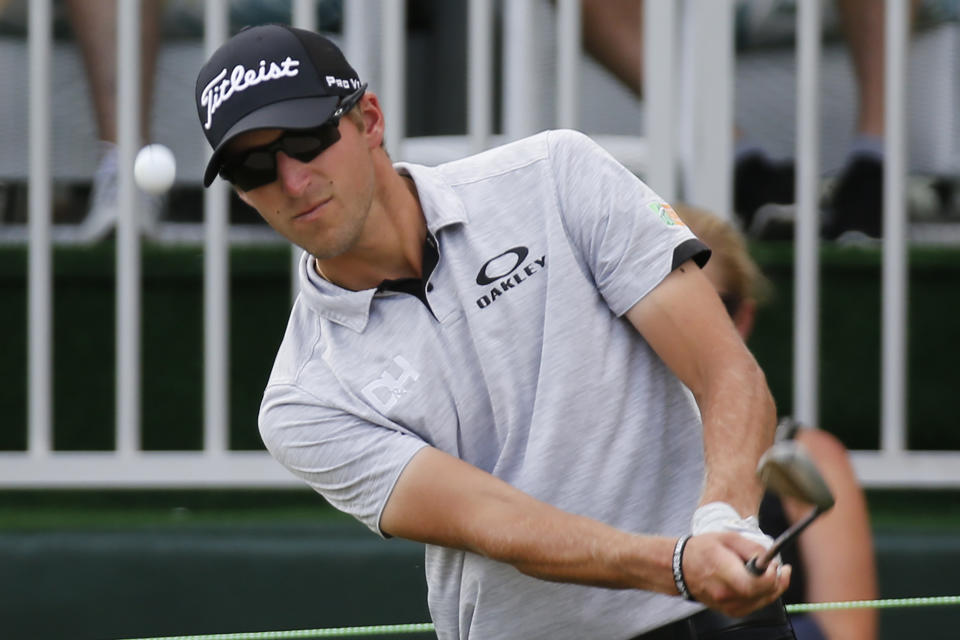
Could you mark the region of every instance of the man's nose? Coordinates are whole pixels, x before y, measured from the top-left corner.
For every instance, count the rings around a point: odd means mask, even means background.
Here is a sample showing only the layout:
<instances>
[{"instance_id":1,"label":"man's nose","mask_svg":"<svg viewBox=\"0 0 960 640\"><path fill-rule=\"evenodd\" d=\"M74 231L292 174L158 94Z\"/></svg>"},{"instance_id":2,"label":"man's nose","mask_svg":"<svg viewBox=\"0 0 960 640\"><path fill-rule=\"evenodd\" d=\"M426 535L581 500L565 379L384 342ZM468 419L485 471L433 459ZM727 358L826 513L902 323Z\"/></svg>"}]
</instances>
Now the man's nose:
<instances>
[{"instance_id":1,"label":"man's nose","mask_svg":"<svg viewBox=\"0 0 960 640\"><path fill-rule=\"evenodd\" d=\"M276 157L277 165L277 171L278 177L284 190L291 195L298 196L302 194L310 182L310 172L308 164L291 157L279 150Z\"/></svg>"}]
</instances>

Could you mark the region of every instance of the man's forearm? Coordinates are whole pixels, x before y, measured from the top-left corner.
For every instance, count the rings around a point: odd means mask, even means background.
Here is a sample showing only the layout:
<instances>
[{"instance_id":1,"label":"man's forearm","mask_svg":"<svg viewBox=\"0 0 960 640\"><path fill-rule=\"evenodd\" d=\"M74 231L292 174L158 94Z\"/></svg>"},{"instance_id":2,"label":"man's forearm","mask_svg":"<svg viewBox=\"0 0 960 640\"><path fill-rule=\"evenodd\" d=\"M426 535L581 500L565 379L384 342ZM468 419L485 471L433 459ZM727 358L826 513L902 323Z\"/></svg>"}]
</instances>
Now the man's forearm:
<instances>
[{"instance_id":1,"label":"man's forearm","mask_svg":"<svg viewBox=\"0 0 960 640\"><path fill-rule=\"evenodd\" d=\"M673 574L674 538L631 534L589 518L565 512L528 495L477 468L428 446L417 454L401 475L381 517L381 528L385 533L427 543L470 551L510 565L525 574L544 580L620 589L640 589L678 596ZM687 587L698 600L729 615L742 615L772 601L789 583L789 571L781 579L773 565L759 578L744 570L745 561L762 550L760 546L736 534L710 533L691 537L682 563Z\"/></svg>"},{"instance_id":2,"label":"man's forearm","mask_svg":"<svg viewBox=\"0 0 960 640\"><path fill-rule=\"evenodd\" d=\"M762 454L773 442L776 419L776 409L763 372L751 357L742 359L736 367L728 368L723 376L716 376L698 402L701 408L706 468L706 480L701 504L717 501L730 503L742 516L755 514L763 491L755 475L756 464Z\"/></svg>"},{"instance_id":3,"label":"man's forearm","mask_svg":"<svg viewBox=\"0 0 960 640\"><path fill-rule=\"evenodd\" d=\"M426 448L417 454L400 477L381 518L381 527L386 533L426 543L467 550L513 566L523 573L540 579L613 588L636 588L676 595L671 566L674 539L631 534L593 519L566 512L530 496L475 467L435 449Z\"/></svg>"}]
</instances>

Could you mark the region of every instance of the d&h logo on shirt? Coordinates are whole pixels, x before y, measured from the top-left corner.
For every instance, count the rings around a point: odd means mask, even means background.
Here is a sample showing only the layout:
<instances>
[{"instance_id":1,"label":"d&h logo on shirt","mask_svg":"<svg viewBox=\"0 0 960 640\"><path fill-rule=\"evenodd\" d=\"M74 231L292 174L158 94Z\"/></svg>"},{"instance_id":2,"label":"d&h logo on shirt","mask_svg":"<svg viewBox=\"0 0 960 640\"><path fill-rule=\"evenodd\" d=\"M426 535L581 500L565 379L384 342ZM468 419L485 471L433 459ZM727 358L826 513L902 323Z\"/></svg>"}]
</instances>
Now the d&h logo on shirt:
<instances>
[{"instance_id":1,"label":"d&h logo on shirt","mask_svg":"<svg viewBox=\"0 0 960 640\"><path fill-rule=\"evenodd\" d=\"M371 405L381 413L385 413L392 409L407 392L420 375L405 358L399 355L393 358L393 364L381 373L379 377L366 385L362 390L363 395Z\"/></svg>"}]
</instances>

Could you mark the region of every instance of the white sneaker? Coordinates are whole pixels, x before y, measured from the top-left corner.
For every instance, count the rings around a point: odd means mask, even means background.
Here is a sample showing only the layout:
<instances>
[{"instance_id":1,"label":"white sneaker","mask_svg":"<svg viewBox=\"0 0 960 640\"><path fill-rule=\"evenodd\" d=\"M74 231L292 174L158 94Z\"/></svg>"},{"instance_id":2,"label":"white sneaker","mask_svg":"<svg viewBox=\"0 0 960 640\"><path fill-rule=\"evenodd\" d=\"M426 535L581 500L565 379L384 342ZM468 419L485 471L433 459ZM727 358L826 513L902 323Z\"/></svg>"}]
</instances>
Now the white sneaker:
<instances>
[{"instance_id":1,"label":"white sneaker","mask_svg":"<svg viewBox=\"0 0 960 640\"><path fill-rule=\"evenodd\" d=\"M98 153L99 161L92 179L92 184L87 215L79 227L77 239L81 242L95 243L105 238L116 225L117 215L118 173L118 150L116 144L108 141L98 141Z\"/></svg>"},{"instance_id":2,"label":"white sneaker","mask_svg":"<svg viewBox=\"0 0 960 640\"><path fill-rule=\"evenodd\" d=\"M76 240L82 243L96 243L106 238L115 227L118 219L118 149L116 144L108 141L99 141L98 148L99 163L93 175L87 215L77 231ZM137 200L141 230L150 233L155 231L166 200L164 195L145 194L138 191Z\"/></svg>"}]
</instances>

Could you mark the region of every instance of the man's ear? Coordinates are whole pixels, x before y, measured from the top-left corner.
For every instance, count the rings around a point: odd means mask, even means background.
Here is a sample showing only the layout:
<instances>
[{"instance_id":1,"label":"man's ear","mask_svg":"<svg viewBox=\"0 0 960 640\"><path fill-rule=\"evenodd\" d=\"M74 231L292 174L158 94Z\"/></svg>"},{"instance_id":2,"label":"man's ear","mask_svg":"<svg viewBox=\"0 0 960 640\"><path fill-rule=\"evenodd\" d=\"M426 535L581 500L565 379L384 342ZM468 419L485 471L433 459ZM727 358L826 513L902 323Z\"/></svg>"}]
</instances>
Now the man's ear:
<instances>
[{"instance_id":1,"label":"man's ear","mask_svg":"<svg viewBox=\"0 0 960 640\"><path fill-rule=\"evenodd\" d=\"M359 103L361 116L365 128L364 132L368 139L368 147L373 148L383 145L385 126L384 116L378 98L374 92L366 92Z\"/></svg>"},{"instance_id":2,"label":"man's ear","mask_svg":"<svg viewBox=\"0 0 960 640\"><path fill-rule=\"evenodd\" d=\"M751 335L756 317L756 302L750 298L742 300L733 318L733 322L744 341Z\"/></svg>"}]
</instances>

